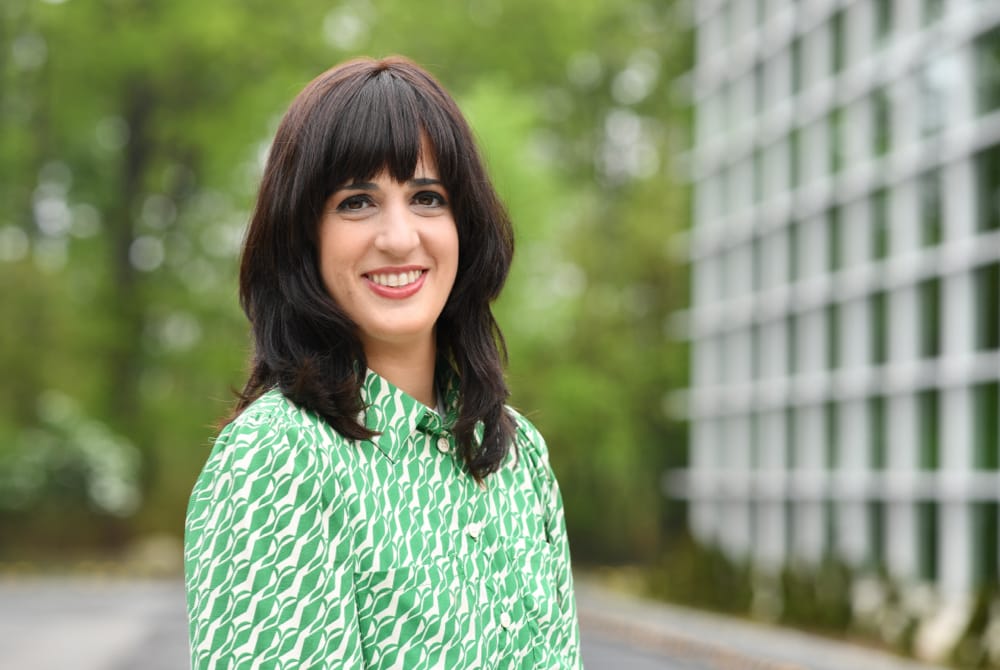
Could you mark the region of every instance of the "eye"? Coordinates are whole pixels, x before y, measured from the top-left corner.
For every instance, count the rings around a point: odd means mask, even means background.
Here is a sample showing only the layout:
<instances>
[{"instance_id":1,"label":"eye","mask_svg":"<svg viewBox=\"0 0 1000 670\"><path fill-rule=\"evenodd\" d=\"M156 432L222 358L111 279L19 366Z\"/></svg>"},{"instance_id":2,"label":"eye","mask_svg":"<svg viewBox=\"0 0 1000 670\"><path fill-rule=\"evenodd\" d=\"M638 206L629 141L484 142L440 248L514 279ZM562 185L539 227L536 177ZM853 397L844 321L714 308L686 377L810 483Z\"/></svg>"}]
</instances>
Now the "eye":
<instances>
[{"instance_id":1,"label":"eye","mask_svg":"<svg viewBox=\"0 0 1000 670\"><path fill-rule=\"evenodd\" d=\"M423 207L442 207L447 204L443 196L437 192L431 191L423 191L418 193L414 196L413 201L416 205Z\"/></svg>"},{"instance_id":2,"label":"eye","mask_svg":"<svg viewBox=\"0 0 1000 670\"><path fill-rule=\"evenodd\" d=\"M347 197L337 205L337 211L342 212L359 212L373 205L371 198L367 195L362 194L358 194Z\"/></svg>"}]
</instances>

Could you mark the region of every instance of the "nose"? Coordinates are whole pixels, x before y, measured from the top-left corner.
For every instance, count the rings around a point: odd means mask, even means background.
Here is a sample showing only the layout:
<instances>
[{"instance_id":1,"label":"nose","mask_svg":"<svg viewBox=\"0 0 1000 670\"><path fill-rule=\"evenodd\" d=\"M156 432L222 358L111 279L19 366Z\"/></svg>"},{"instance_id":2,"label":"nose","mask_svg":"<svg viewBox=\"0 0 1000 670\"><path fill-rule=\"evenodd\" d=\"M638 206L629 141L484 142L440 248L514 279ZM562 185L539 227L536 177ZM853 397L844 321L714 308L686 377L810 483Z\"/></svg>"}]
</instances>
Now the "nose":
<instances>
[{"instance_id":1,"label":"nose","mask_svg":"<svg viewBox=\"0 0 1000 670\"><path fill-rule=\"evenodd\" d=\"M384 210L380 223L380 227L375 239L375 245L378 250L395 257L405 257L420 244L420 238L416 223L413 219L415 215L404 206L389 206Z\"/></svg>"}]
</instances>

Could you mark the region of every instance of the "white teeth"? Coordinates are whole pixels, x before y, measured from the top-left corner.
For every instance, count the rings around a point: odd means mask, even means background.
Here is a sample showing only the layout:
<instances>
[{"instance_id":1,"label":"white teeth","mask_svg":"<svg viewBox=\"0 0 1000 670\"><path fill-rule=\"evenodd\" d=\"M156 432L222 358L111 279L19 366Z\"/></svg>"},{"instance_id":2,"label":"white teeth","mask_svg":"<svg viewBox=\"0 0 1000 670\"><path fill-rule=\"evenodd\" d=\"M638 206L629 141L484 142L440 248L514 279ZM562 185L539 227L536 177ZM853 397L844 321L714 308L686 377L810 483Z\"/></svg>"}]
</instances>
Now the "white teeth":
<instances>
[{"instance_id":1,"label":"white teeth","mask_svg":"<svg viewBox=\"0 0 1000 670\"><path fill-rule=\"evenodd\" d=\"M419 270L414 270L409 272L394 274L372 274L368 275L369 279L376 284L389 287L401 287L415 282L423 273Z\"/></svg>"}]
</instances>

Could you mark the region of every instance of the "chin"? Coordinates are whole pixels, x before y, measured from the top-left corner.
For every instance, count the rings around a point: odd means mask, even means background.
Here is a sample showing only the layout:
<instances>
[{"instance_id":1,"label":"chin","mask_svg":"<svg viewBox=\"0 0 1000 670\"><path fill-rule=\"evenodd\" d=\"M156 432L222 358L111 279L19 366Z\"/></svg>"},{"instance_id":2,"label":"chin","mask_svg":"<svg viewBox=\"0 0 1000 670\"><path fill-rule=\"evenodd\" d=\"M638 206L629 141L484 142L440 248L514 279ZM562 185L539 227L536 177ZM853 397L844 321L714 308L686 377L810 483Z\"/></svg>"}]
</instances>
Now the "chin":
<instances>
[{"instance_id":1,"label":"chin","mask_svg":"<svg viewBox=\"0 0 1000 670\"><path fill-rule=\"evenodd\" d=\"M375 329L363 335L363 338L374 343L378 343L387 344L395 346L410 344L414 346L418 346L428 339L434 340L434 332L433 328L416 327L411 328L397 327L393 328Z\"/></svg>"}]
</instances>

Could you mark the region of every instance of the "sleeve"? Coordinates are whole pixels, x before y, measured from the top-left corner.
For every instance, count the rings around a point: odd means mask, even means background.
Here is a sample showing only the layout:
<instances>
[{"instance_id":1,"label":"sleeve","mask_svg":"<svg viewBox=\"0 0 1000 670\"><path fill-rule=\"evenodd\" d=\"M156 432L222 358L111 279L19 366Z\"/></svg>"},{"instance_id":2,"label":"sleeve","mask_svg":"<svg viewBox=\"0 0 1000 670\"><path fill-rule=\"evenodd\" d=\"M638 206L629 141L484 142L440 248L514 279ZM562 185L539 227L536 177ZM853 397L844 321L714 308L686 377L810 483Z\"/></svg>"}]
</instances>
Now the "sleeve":
<instances>
[{"instance_id":1,"label":"sleeve","mask_svg":"<svg viewBox=\"0 0 1000 670\"><path fill-rule=\"evenodd\" d=\"M528 446L537 460L536 479L535 485L542 502L546 536L553 549L554 571L561 623L553 629L553 646L563 667L575 670L582 670L579 631L569 544L566 528L564 510L559 484L551 467L545 440L533 425L522 417L521 421L523 433L527 439Z\"/></svg>"},{"instance_id":2,"label":"sleeve","mask_svg":"<svg viewBox=\"0 0 1000 670\"><path fill-rule=\"evenodd\" d=\"M242 416L221 434L190 498L185 529L185 573L193 670L211 669L360 668L364 666L357 620L346 516L330 467L324 467L316 442L303 427L242 420Z\"/></svg>"}]
</instances>

